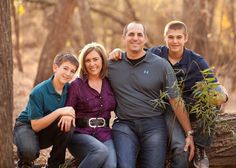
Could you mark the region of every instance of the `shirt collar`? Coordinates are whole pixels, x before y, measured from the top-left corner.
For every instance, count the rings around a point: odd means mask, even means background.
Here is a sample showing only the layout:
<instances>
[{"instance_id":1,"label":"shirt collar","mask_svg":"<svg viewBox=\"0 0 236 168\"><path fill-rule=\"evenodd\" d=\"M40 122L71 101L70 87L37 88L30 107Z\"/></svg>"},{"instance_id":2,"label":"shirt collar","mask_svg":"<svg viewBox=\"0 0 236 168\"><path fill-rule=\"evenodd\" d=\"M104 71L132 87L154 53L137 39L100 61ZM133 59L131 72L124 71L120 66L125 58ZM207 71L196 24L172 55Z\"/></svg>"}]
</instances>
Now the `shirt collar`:
<instances>
[{"instance_id":1,"label":"shirt collar","mask_svg":"<svg viewBox=\"0 0 236 168\"><path fill-rule=\"evenodd\" d=\"M152 53L150 51L146 51L146 55L145 58L140 62L144 62L142 61L147 62L153 62L152 55L151 57ZM123 59L127 62L129 62L126 56L127 53L125 52L126 53L122 53L122 59Z\"/></svg>"},{"instance_id":2,"label":"shirt collar","mask_svg":"<svg viewBox=\"0 0 236 168\"><path fill-rule=\"evenodd\" d=\"M46 81L46 85L48 90L50 94L58 94L55 90L54 86L53 85L53 81L54 75L53 75L47 80ZM64 84L66 85L63 87L62 95L67 94L68 86L68 84Z\"/></svg>"},{"instance_id":3,"label":"shirt collar","mask_svg":"<svg viewBox=\"0 0 236 168\"><path fill-rule=\"evenodd\" d=\"M184 50L182 58L177 64L181 64L182 65L187 64L188 60L188 56L189 54L188 49L187 51L185 47ZM167 47L163 47L161 52L162 52L163 57L167 60L168 60L168 56L169 50Z\"/></svg>"}]
</instances>

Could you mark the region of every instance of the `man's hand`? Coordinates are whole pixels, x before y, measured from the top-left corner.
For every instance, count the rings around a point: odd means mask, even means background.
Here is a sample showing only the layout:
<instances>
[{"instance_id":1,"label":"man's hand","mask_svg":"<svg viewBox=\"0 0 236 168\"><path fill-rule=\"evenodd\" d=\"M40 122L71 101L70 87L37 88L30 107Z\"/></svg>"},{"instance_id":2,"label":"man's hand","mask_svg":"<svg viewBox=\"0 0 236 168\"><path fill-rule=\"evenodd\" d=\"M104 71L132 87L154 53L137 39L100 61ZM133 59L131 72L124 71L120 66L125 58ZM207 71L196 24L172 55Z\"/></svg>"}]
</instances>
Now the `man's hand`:
<instances>
[{"instance_id":1,"label":"man's hand","mask_svg":"<svg viewBox=\"0 0 236 168\"><path fill-rule=\"evenodd\" d=\"M75 127L75 118L71 116L62 116L59 121L58 123L58 127L60 127L61 131L67 132L70 131L72 126Z\"/></svg>"},{"instance_id":2,"label":"man's hand","mask_svg":"<svg viewBox=\"0 0 236 168\"><path fill-rule=\"evenodd\" d=\"M194 155L194 147L195 149L194 145L193 136L190 135L186 137L185 142L186 142L185 145L184 150L186 153L189 149L189 161L191 161L193 159Z\"/></svg>"},{"instance_id":3,"label":"man's hand","mask_svg":"<svg viewBox=\"0 0 236 168\"><path fill-rule=\"evenodd\" d=\"M120 48L116 48L110 52L108 58L110 60L116 61L121 59L122 57L121 58L122 50Z\"/></svg>"}]
</instances>

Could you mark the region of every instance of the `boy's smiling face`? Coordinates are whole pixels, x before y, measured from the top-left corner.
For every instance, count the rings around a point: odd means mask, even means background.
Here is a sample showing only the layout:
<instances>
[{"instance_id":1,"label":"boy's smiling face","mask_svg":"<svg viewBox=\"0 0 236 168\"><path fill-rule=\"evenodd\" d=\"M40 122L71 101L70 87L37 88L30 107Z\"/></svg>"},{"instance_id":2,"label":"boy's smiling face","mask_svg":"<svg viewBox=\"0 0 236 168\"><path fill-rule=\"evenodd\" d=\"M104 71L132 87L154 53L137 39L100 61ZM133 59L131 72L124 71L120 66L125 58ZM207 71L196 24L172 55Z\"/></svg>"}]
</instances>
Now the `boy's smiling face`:
<instances>
[{"instance_id":1,"label":"boy's smiling face","mask_svg":"<svg viewBox=\"0 0 236 168\"><path fill-rule=\"evenodd\" d=\"M59 83L63 85L67 83L71 80L72 80L72 79L76 72L76 66L71 63L72 62L67 61L65 62L64 62L59 66L56 64L53 65L54 77L54 79L58 81Z\"/></svg>"}]
</instances>

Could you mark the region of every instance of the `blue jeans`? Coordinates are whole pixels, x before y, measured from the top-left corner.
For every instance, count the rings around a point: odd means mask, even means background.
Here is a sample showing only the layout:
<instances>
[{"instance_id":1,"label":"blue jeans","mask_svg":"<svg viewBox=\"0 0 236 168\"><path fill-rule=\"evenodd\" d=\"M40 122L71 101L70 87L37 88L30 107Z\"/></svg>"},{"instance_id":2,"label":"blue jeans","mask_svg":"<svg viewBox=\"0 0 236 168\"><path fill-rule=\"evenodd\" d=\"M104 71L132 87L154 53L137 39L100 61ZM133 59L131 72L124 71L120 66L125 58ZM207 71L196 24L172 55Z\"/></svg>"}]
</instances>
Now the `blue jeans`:
<instances>
[{"instance_id":1,"label":"blue jeans","mask_svg":"<svg viewBox=\"0 0 236 168\"><path fill-rule=\"evenodd\" d=\"M211 145L213 140L213 136L215 132L214 131L215 125L212 125L211 128L212 130L210 135L208 134L204 134L203 131L203 123L201 119L197 119L196 114L191 114L190 116L190 120L192 127L194 131L194 143L198 146L200 146L204 148L210 148ZM215 113L218 113L220 110L220 108L216 108L215 111Z\"/></svg>"},{"instance_id":2,"label":"blue jeans","mask_svg":"<svg viewBox=\"0 0 236 168\"><path fill-rule=\"evenodd\" d=\"M32 129L31 125L28 123L23 123L19 121L16 121L13 134L14 138L14 142L17 147L17 151L18 157L21 161L30 163L31 162L32 162L39 157L39 155L40 149L44 149L49 147L52 146L52 150L51 150L49 159L48 160L48 167L51 168L58 168L60 164L64 163L65 159L65 156L66 148L72 136L73 132L73 130L72 130L68 132L63 132L59 129L57 125L59 120L55 120L51 125L37 133L35 133Z\"/></svg>"},{"instance_id":3,"label":"blue jeans","mask_svg":"<svg viewBox=\"0 0 236 168\"><path fill-rule=\"evenodd\" d=\"M168 153L168 159L170 159L172 168L187 168L189 167L189 163L188 158L189 153L184 151L185 141L185 135L184 131L180 125L174 113L171 108L172 107L167 107L167 110L165 114L165 118L167 126L168 132L168 149L170 149L170 151Z\"/></svg>"},{"instance_id":4,"label":"blue jeans","mask_svg":"<svg viewBox=\"0 0 236 168\"><path fill-rule=\"evenodd\" d=\"M143 118L132 120L116 120L114 123L112 128L113 138L117 154L118 168L136 168L136 163L138 155L140 156L141 168L164 168L166 152L167 137L166 130L166 125L163 116L157 116L155 117Z\"/></svg>"},{"instance_id":5,"label":"blue jeans","mask_svg":"<svg viewBox=\"0 0 236 168\"><path fill-rule=\"evenodd\" d=\"M213 130L211 133L211 135L205 134L203 134L202 129L203 131L202 125L201 127L202 123L201 120L196 121L192 122L191 123L194 130L194 140L195 144L204 148L210 148L210 147L212 143L214 132ZM212 128L214 128L213 126Z\"/></svg>"},{"instance_id":6,"label":"blue jeans","mask_svg":"<svg viewBox=\"0 0 236 168\"><path fill-rule=\"evenodd\" d=\"M102 142L98 140L94 137L90 135L77 133L74 133L70 143L69 142L68 148L70 152L75 158L80 160L80 164L78 168L115 168L117 167L116 154L113 142L112 140L108 140L104 142Z\"/></svg>"}]
</instances>

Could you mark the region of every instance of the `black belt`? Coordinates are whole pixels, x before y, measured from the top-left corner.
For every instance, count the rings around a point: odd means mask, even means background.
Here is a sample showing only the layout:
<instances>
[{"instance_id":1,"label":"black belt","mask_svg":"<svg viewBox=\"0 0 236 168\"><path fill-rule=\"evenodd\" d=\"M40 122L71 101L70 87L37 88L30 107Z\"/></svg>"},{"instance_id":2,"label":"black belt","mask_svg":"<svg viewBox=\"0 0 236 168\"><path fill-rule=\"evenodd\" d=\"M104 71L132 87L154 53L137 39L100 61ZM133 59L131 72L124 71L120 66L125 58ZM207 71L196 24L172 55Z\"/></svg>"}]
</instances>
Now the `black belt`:
<instances>
[{"instance_id":1,"label":"black belt","mask_svg":"<svg viewBox=\"0 0 236 168\"><path fill-rule=\"evenodd\" d=\"M80 128L85 128L92 127L90 128L103 127L109 127L109 119L107 119L99 117L100 118L77 118L76 121L76 126Z\"/></svg>"}]
</instances>

